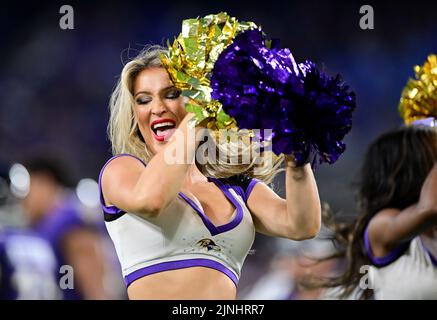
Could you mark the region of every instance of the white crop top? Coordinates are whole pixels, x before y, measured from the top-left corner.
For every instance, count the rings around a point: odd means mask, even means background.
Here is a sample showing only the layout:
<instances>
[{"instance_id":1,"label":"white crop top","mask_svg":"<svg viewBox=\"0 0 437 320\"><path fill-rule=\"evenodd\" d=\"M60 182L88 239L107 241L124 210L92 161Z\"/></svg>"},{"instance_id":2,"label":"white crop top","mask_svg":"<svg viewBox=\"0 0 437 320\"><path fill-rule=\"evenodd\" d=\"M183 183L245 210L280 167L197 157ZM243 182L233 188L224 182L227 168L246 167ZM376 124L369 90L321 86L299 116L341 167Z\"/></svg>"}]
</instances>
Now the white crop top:
<instances>
[{"instance_id":1,"label":"white crop top","mask_svg":"<svg viewBox=\"0 0 437 320\"><path fill-rule=\"evenodd\" d=\"M404 244L389 254L383 257L375 257L372 252L368 235L368 230L366 227L364 237L364 241L367 254L371 261L373 266L369 268L369 283L372 284L374 291L374 298L378 300L382 299L399 300L433 300L437 299L437 261L425 246L419 235Z\"/></svg>"},{"instance_id":2,"label":"white crop top","mask_svg":"<svg viewBox=\"0 0 437 320\"><path fill-rule=\"evenodd\" d=\"M371 263L368 270L368 287L373 290L373 299L378 300L437 300L437 260L426 247L419 236L416 237L398 247L388 254L382 257L375 257L370 244L368 232L367 226L363 234L365 251ZM323 293L321 299L339 299L340 295L343 291L344 287L335 287L327 290ZM346 298L349 300L354 300L358 298L363 288L357 286L353 292Z\"/></svg>"},{"instance_id":3,"label":"white crop top","mask_svg":"<svg viewBox=\"0 0 437 320\"><path fill-rule=\"evenodd\" d=\"M215 183L236 208L231 221L225 225L215 226L195 203L181 192L164 211L158 217L146 217L124 211L114 206L105 206L101 185L102 174L107 164L116 157L129 156L136 158L144 164L140 159L128 154L120 154L107 161L100 173L99 182L101 203L105 219L105 225L114 244L121 266L126 285L127 287L134 281L144 276L164 271L198 266L212 268L224 273L237 285L243 263L253 243L255 235L255 230L251 214L246 205L247 200L253 188L258 181L242 175L236 176L226 179L220 179L208 178L209 181Z\"/></svg>"}]
</instances>

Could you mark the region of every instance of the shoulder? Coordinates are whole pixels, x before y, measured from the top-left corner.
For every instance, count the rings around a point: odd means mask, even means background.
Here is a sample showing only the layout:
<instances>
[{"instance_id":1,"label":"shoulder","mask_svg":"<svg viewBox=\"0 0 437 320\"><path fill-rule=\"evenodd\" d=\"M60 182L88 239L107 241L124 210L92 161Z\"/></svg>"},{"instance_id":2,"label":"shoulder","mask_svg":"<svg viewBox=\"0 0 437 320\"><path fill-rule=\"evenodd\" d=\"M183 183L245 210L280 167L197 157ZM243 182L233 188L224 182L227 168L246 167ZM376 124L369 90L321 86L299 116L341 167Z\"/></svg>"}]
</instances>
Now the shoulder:
<instances>
[{"instance_id":1,"label":"shoulder","mask_svg":"<svg viewBox=\"0 0 437 320\"><path fill-rule=\"evenodd\" d=\"M103 206L109 205L111 203L105 201L106 197L118 192L120 186L133 184L138 178L146 165L140 158L129 154L119 154L109 159L103 166L100 172L98 181L100 196L100 201Z\"/></svg>"},{"instance_id":2,"label":"shoulder","mask_svg":"<svg viewBox=\"0 0 437 320\"><path fill-rule=\"evenodd\" d=\"M143 169L146 165L141 159L135 156L128 154L120 154L112 157L104 164L100 172L99 179L99 184L103 185L105 180L112 180L129 172L133 172L138 171Z\"/></svg>"},{"instance_id":3,"label":"shoulder","mask_svg":"<svg viewBox=\"0 0 437 320\"><path fill-rule=\"evenodd\" d=\"M111 168L111 170L119 168L123 168L133 166L137 166L142 167L146 166L145 162L138 157L133 155L127 154L120 154L112 157L108 160L106 162L103 166L101 170L101 172L103 172L107 170L105 169Z\"/></svg>"},{"instance_id":4,"label":"shoulder","mask_svg":"<svg viewBox=\"0 0 437 320\"><path fill-rule=\"evenodd\" d=\"M387 242L387 234L392 228L392 224L394 220L401 212L399 209L392 208L388 208L380 211L374 215L364 228L364 233L363 235L365 247L368 255L375 265L379 266L386 265L395 260L399 255L399 253L404 246L397 242L393 244Z\"/></svg>"},{"instance_id":5,"label":"shoulder","mask_svg":"<svg viewBox=\"0 0 437 320\"><path fill-rule=\"evenodd\" d=\"M377 240L380 235L384 233L393 221L393 219L399 215L401 211L399 209L391 208L386 208L376 213L367 224L366 228L368 231L370 238Z\"/></svg>"}]
</instances>

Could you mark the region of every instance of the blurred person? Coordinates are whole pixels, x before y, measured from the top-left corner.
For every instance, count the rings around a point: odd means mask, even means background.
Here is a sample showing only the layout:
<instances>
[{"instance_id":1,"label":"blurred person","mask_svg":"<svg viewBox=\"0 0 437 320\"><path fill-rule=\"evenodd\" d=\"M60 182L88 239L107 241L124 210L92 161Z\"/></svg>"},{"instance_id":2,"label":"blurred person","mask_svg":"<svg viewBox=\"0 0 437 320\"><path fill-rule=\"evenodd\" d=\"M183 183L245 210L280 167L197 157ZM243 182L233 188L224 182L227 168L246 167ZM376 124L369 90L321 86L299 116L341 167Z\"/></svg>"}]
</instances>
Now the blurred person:
<instances>
[{"instance_id":1,"label":"blurred person","mask_svg":"<svg viewBox=\"0 0 437 320\"><path fill-rule=\"evenodd\" d=\"M339 263L334 260L324 260L320 262L321 259L334 251L332 245L325 240L318 239L314 241L309 241L304 247L298 249L294 256L288 256L283 263L285 268L286 266L294 280L295 285L287 298L289 300L308 300L321 299L323 292L323 288L313 288L306 286L308 279L316 275L318 276L329 277L338 273Z\"/></svg>"},{"instance_id":2,"label":"blurred person","mask_svg":"<svg viewBox=\"0 0 437 320\"><path fill-rule=\"evenodd\" d=\"M70 183L66 171L62 166L58 159L47 157L41 157L23 162L30 175L29 193L22 201L23 208L33 230L38 234L50 242L56 254L59 277L68 273L66 268L63 272L61 267L65 265L72 267L74 283L72 288L68 287L62 290L64 299L103 299L111 297L106 291L104 283L105 277L105 267L104 254L102 246L102 238L96 224L86 218L78 200L73 192L69 189Z\"/></svg>"},{"instance_id":3,"label":"blurred person","mask_svg":"<svg viewBox=\"0 0 437 320\"><path fill-rule=\"evenodd\" d=\"M53 249L47 241L33 232L22 227L8 224L10 219L0 220L0 300L14 300L18 299L33 300L50 299L48 300L59 299L62 297L58 284L56 258ZM0 166L0 214L11 216L17 212L11 212L12 204L18 201L10 192L10 181L7 173L6 166Z\"/></svg>"},{"instance_id":4,"label":"blurred person","mask_svg":"<svg viewBox=\"0 0 437 320\"><path fill-rule=\"evenodd\" d=\"M165 153L178 147L188 152L188 159L193 159L198 144L190 146L187 142L189 131L189 121L194 115L187 112L180 91L175 87L161 63L160 54L168 54L164 48L150 47L124 66L120 80L111 98L109 132L114 156L102 168L99 180L105 222L118 254L130 299L235 299L237 285L243 263L254 239L255 231L271 236L300 240L314 237L319 232L321 211L317 187L310 164L297 168L289 155L279 159L277 164L264 171L264 181L268 182L279 169L280 161L285 159L286 183L286 199L281 198L263 182L251 177L250 167L228 166L224 168L210 164L203 166L196 163L170 164L165 161ZM173 134L176 130L184 136L184 145L179 145ZM213 178L205 176L205 171L214 176L224 175L230 178ZM204 128L202 123L195 128L196 133Z\"/></svg>"},{"instance_id":5,"label":"blurred person","mask_svg":"<svg viewBox=\"0 0 437 320\"><path fill-rule=\"evenodd\" d=\"M337 262L333 260L326 260L319 264L319 260L334 252L334 248L330 242L317 237L316 239L299 242L289 241L283 241L283 239L278 239L275 250L269 263L270 267L268 271L255 281L252 287L248 289L242 294L242 298L248 300L310 300L317 299L322 295L322 288L315 288L306 286L307 279L315 275L327 277L337 273Z\"/></svg>"},{"instance_id":6,"label":"blurred person","mask_svg":"<svg viewBox=\"0 0 437 320\"><path fill-rule=\"evenodd\" d=\"M50 300L61 299L62 295L58 281L59 269L57 263L55 254L49 242L37 234L25 229L0 226L0 300Z\"/></svg>"},{"instance_id":7,"label":"blurred person","mask_svg":"<svg viewBox=\"0 0 437 320\"><path fill-rule=\"evenodd\" d=\"M437 299L437 130L433 127L412 125L385 133L376 139L368 149L362 166L359 193L359 217L350 225L338 223L328 216L327 223L336 232L335 237L338 243L343 245L343 249L335 257L342 257L346 259L346 268L340 276L322 280L321 284L331 289L326 291L325 298L362 299Z\"/></svg>"}]
</instances>

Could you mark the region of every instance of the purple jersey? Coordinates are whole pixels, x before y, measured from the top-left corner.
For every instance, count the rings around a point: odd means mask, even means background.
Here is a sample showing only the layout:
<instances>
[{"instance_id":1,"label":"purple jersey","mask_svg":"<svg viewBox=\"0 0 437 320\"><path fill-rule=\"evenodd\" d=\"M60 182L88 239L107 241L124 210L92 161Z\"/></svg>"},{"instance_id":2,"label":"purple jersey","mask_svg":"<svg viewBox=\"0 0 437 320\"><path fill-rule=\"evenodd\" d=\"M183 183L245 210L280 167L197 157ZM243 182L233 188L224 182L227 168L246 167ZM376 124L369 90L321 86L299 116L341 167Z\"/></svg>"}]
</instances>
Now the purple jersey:
<instances>
[{"instance_id":1,"label":"purple jersey","mask_svg":"<svg viewBox=\"0 0 437 320\"><path fill-rule=\"evenodd\" d=\"M63 200L62 202L41 220L38 224L34 226L34 230L51 244L56 256L58 268L58 271L62 265L68 265L63 252L62 243L65 236L70 232L76 229L83 228L99 229L96 225L87 220L82 207L75 197L72 195ZM66 289L62 290L64 296L63 298L67 300L79 300L83 298L75 282L74 284L74 289Z\"/></svg>"},{"instance_id":2,"label":"purple jersey","mask_svg":"<svg viewBox=\"0 0 437 320\"><path fill-rule=\"evenodd\" d=\"M55 255L49 243L44 239L29 231L9 228L0 230L0 299L6 299L10 300L14 299L39 299L60 299L62 296L58 283L58 270Z\"/></svg>"}]
</instances>

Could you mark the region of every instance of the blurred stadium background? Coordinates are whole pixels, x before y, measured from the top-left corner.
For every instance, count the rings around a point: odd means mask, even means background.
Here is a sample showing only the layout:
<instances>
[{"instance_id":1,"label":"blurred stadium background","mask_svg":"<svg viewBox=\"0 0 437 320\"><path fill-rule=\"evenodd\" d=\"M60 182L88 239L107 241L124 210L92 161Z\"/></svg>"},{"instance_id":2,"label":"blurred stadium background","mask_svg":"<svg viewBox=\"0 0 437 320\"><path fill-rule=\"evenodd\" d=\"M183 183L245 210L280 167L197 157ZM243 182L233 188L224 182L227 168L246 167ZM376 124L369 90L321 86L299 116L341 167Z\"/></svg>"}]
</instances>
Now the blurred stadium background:
<instances>
[{"instance_id":1,"label":"blurred stadium background","mask_svg":"<svg viewBox=\"0 0 437 320\"><path fill-rule=\"evenodd\" d=\"M351 217L355 214L354 185L364 151L370 141L382 132L402 125L397 109L400 92L413 72L413 65L423 63L429 53L437 53L437 4L431 1L419 1L403 3L396 1L316 1L312 0L264 1L217 1L211 2L186 0L182 1L74 1L67 2L29 1L4 5L0 9L0 30L2 42L0 66L0 168L5 181L0 181L0 226L21 226L27 223L20 200L25 194L28 177L24 168L16 165L35 155L46 154L55 155L70 169L69 174L81 208L97 220L101 219L96 183L101 166L111 156L106 131L109 97L124 63L146 44L163 44L180 32L182 19L224 11L243 20L256 21L271 38L280 38L282 46L289 47L298 61L308 58L323 66L332 75L340 73L357 94L357 107L353 120L353 129L346 139L347 150L336 164L320 166L316 172L321 197L338 215ZM241 280L239 295L240 299L300 299L317 297L317 293L297 294L295 281L305 270L295 262L302 258L302 251L319 254L333 249L321 241L311 240L298 243L258 236L253 248L255 252L248 256ZM363 30L359 28L360 8L364 4L372 5L375 13L375 30ZM61 30L59 26L59 9L65 3L74 8L74 30ZM116 271L111 275L109 291L116 292L112 298L124 299L121 279ZM276 180L275 187L280 194L284 194L283 176ZM325 265L317 272L327 272L336 266ZM109 257L113 252L112 244L105 242ZM102 239L107 240L102 230ZM5 182L9 179L10 187Z\"/></svg>"}]
</instances>

